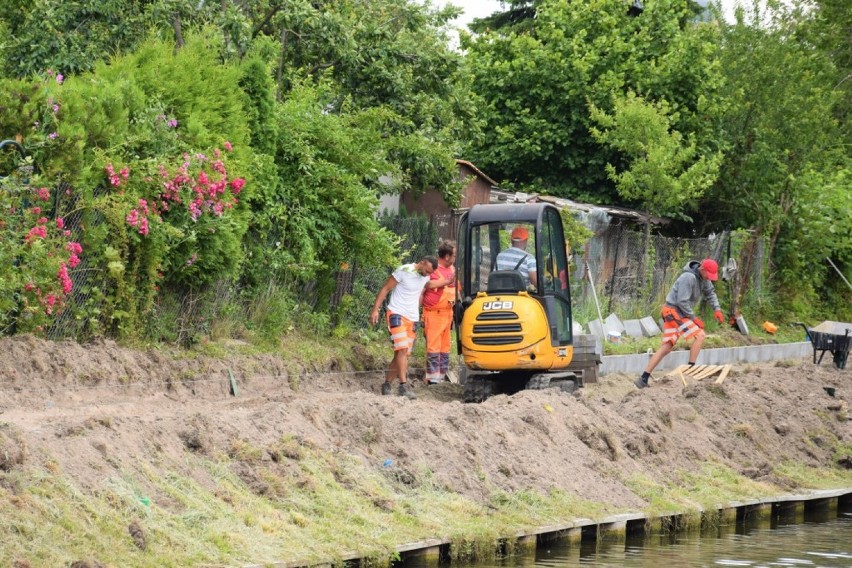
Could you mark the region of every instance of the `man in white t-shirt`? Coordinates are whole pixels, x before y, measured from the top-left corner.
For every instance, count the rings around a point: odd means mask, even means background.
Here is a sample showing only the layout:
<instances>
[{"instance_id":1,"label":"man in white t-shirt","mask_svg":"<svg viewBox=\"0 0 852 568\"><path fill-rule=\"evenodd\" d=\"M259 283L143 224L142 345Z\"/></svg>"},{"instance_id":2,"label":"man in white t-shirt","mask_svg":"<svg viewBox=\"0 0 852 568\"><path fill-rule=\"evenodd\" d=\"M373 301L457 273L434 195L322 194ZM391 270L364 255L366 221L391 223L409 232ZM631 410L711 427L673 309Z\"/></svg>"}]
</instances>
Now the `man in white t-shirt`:
<instances>
[{"instance_id":1,"label":"man in white t-shirt","mask_svg":"<svg viewBox=\"0 0 852 568\"><path fill-rule=\"evenodd\" d=\"M439 264L433 256L426 256L420 262L401 266L394 271L378 293L370 317L370 324L377 325L380 305L390 293L390 298L387 308L387 323L393 344L394 354L381 389L383 395L390 394L392 382L398 378L400 382L398 394L410 398L417 398L407 382L408 358L414 345L415 333L415 325L419 320L420 297L424 289L449 285L451 280L430 280L430 276Z\"/></svg>"}]
</instances>

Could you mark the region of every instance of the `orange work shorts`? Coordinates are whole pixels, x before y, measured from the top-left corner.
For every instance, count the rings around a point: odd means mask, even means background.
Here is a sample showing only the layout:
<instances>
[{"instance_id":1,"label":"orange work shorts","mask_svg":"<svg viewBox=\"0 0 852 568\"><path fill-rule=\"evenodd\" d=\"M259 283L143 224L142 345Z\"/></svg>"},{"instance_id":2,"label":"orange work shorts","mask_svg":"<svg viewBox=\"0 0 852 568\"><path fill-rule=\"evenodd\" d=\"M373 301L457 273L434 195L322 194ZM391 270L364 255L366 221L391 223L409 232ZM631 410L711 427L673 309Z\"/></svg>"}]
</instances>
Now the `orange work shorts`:
<instances>
[{"instance_id":1,"label":"orange work shorts","mask_svg":"<svg viewBox=\"0 0 852 568\"><path fill-rule=\"evenodd\" d=\"M701 330L695 321L689 318L681 316L677 309L668 305L664 305L661 311L663 322L663 330L662 343L669 342L673 347L681 336L687 340L692 338Z\"/></svg>"},{"instance_id":2,"label":"orange work shorts","mask_svg":"<svg viewBox=\"0 0 852 568\"><path fill-rule=\"evenodd\" d=\"M394 351L406 350L410 353L413 347L416 336L415 329L415 322L412 321L398 314L388 311L386 315L387 323Z\"/></svg>"}]
</instances>

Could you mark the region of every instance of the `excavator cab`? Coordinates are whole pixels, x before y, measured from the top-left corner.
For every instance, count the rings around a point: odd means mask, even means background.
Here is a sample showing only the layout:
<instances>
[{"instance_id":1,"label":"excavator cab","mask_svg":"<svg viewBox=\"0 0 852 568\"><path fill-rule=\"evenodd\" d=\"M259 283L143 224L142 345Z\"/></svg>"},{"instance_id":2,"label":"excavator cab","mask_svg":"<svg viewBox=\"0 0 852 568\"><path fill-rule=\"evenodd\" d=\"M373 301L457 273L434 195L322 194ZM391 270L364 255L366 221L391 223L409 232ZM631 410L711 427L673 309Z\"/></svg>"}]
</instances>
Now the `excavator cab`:
<instances>
[{"instance_id":1,"label":"excavator cab","mask_svg":"<svg viewBox=\"0 0 852 568\"><path fill-rule=\"evenodd\" d=\"M525 204L475 205L460 218L457 246L457 296L455 318L458 351L465 363L462 371L466 402L480 401L497 392L515 392L524 388L558 387L570 391L579 386L579 379L567 370L573 356L571 303L566 246L559 211L550 203Z\"/></svg>"}]
</instances>

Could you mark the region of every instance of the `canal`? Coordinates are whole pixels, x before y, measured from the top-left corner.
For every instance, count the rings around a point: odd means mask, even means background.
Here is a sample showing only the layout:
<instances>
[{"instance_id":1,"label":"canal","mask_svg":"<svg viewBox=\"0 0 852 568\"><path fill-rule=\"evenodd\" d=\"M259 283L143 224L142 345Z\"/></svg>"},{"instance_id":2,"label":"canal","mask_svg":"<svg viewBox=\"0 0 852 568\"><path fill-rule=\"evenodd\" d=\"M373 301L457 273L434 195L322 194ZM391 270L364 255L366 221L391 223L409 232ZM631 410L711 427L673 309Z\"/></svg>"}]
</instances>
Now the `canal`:
<instances>
[{"instance_id":1,"label":"canal","mask_svg":"<svg viewBox=\"0 0 852 568\"><path fill-rule=\"evenodd\" d=\"M740 514L728 522L706 523L700 528L652 534L642 530L628 530L619 536L601 534L591 538L584 532L582 539L541 535L535 543L529 541L526 547L517 547L514 552L492 561L475 564L452 564L466 568L569 568L578 566L667 568L672 567L705 567L730 566L763 567L793 566L798 567L852 567L852 509L848 501L841 507L776 507L771 514L746 516ZM434 568L434 561L413 557L401 563L404 568ZM443 555L439 564L446 564L447 558Z\"/></svg>"},{"instance_id":2,"label":"canal","mask_svg":"<svg viewBox=\"0 0 852 568\"><path fill-rule=\"evenodd\" d=\"M813 520L799 524L751 526L745 523L730 527L721 527L715 536L700 532L648 537L629 537L623 543L582 543L572 546L564 539L539 548L529 556L525 555L496 564L502 566L532 566L544 568L567 568L577 566L624 567L697 567L730 566L759 567L770 566L852 567L852 514L844 513L830 520Z\"/></svg>"}]
</instances>

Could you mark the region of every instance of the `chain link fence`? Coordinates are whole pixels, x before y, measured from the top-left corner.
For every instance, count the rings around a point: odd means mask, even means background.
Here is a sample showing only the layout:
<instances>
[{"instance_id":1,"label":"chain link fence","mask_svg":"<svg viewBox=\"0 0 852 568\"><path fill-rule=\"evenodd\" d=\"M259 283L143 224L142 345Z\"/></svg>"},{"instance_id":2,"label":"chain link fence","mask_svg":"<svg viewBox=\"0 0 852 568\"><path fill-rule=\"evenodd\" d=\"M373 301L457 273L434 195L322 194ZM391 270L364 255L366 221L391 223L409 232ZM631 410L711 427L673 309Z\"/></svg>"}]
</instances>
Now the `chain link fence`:
<instances>
[{"instance_id":1,"label":"chain link fence","mask_svg":"<svg viewBox=\"0 0 852 568\"><path fill-rule=\"evenodd\" d=\"M641 225L615 224L594 227L595 235L582 249L573 251L571 288L576 317L584 324L598 316L592 304L595 294L603 311L616 313L621 318L656 316L671 286L689 261L714 257L722 268L728 264L731 235L727 232L708 238L685 239L651 235L647 247ZM386 280L391 270L361 269L356 266L338 274L338 283L334 305L340 308L338 316L357 327L365 326L376 294ZM428 254L435 255L439 241L448 234L446 230L439 231L438 227L453 227L453 235L459 218L453 214L426 219L422 217L396 217L387 226L403 239L403 262L413 262ZM741 303L744 295L760 295L765 262L763 242L758 240L741 249L733 261L744 270L731 271L731 279L716 283L717 294L728 308L736 295Z\"/></svg>"},{"instance_id":2,"label":"chain link fence","mask_svg":"<svg viewBox=\"0 0 852 568\"><path fill-rule=\"evenodd\" d=\"M689 261L713 258L719 262L721 279L715 283L717 294L727 310L733 302L742 303L744 298L759 295L762 290L762 274L766 263L763 240L751 241L735 255L729 253L732 236L728 231L708 238L676 238L652 235L647 239L642 231L628 225L616 224L596 233L583 251L575 251L572 290L576 317L587 316L585 320L594 319L598 316L591 313L592 289L593 284L603 311L616 313L621 319L656 315L668 291Z\"/></svg>"},{"instance_id":3,"label":"chain link fence","mask_svg":"<svg viewBox=\"0 0 852 568\"><path fill-rule=\"evenodd\" d=\"M147 326L142 335L151 340L188 345L212 334L226 335L240 327L257 325L259 319L267 319L266 327L283 331L294 323L313 325L320 332L340 325L354 331L366 327L375 296L395 267L364 267L354 264L336 274L334 292L330 299L320 297L314 282L268 280L262 289L248 289L235 280L222 280L202 290L164 288L158 293L147 317ZM52 339L72 338L81 339L100 334L117 335L119 322L106 314L105 303L109 287L114 285L106 274L90 266L84 253L80 265L71 272L73 288L66 300L65 308L45 333ZM426 255L436 255L438 234L433 223L425 217L394 217L382 219L382 224L400 237L403 263L414 262ZM53 216L64 216L66 227L76 239L87 223L98 222L97 216L74 214L76 204L71 200L59 200ZM329 314L318 314L314 308L327 299L331 309ZM65 187L59 187L56 194L65 194Z\"/></svg>"},{"instance_id":4,"label":"chain link fence","mask_svg":"<svg viewBox=\"0 0 852 568\"><path fill-rule=\"evenodd\" d=\"M110 328L109 323L96 315L104 312L106 291L111 284L101 271L91 263L90 258L84 251L80 258L80 264L69 272L74 286L66 299L65 308L57 315L47 333L48 338L53 339L86 337ZM63 218L64 228L71 233L69 240L81 242L87 225L99 225L106 222L96 210L87 212L88 218L84 218L84 212L77 195L69 184L61 183L53 190L53 203L50 219Z\"/></svg>"},{"instance_id":5,"label":"chain link fence","mask_svg":"<svg viewBox=\"0 0 852 568\"><path fill-rule=\"evenodd\" d=\"M337 286L332 304L336 311L337 322L347 322L352 328L367 327L369 317L376 295L386 281L395 267L377 268L363 268L354 266L337 274ZM403 263L417 262L425 256L436 256L440 238L438 228L454 221L454 215L428 217L422 216L388 216L381 219L382 224L401 239L400 248L402 252L401 259Z\"/></svg>"}]
</instances>

